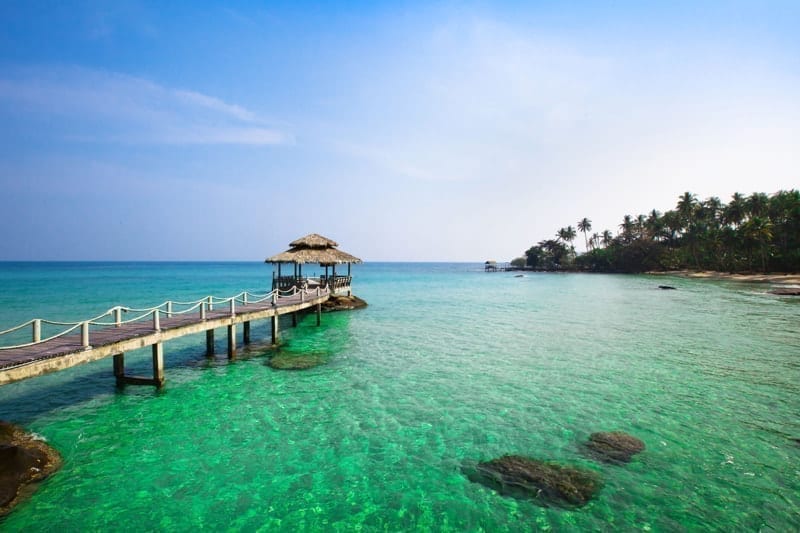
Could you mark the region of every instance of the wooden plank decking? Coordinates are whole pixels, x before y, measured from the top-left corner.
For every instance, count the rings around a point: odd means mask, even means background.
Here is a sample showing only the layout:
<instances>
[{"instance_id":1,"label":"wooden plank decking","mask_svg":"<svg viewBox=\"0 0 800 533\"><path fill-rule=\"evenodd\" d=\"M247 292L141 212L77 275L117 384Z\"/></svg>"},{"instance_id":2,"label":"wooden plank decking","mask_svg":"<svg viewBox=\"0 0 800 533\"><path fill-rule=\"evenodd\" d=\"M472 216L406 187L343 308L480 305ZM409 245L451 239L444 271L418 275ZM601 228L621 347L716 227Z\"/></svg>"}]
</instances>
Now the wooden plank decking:
<instances>
[{"instance_id":1,"label":"wooden plank decking","mask_svg":"<svg viewBox=\"0 0 800 533\"><path fill-rule=\"evenodd\" d=\"M153 320L146 320L92 328L89 337L89 346L84 346L80 329L75 333L23 347L0 350L0 385L44 374L140 348L157 345L171 339L228 326L228 335L233 338L233 351L235 351L236 324L245 323L249 329L249 322L273 317L315 307L329 299L331 293L324 291L318 296L316 292L300 293L279 297L275 303L269 301L236 305L232 316L230 308L220 308L205 312L202 319L200 312L160 317L158 330ZM231 350L229 337L229 355L232 355ZM272 328L278 328L275 321Z\"/></svg>"}]
</instances>

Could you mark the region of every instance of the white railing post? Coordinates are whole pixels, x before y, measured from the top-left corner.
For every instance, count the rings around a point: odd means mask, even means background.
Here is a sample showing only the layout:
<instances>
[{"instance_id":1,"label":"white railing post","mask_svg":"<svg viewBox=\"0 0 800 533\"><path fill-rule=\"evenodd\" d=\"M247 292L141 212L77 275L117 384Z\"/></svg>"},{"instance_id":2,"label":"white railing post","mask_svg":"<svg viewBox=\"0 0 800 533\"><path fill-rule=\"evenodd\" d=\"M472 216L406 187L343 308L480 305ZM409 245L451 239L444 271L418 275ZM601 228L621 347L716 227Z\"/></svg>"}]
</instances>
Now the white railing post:
<instances>
[{"instance_id":1,"label":"white railing post","mask_svg":"<svg viewBox=\"0 0 800 533\"><path fill-rule=\"evenodd\" d=\"M167 301L166 308L166 314L167 318L170 318L172 316L173 306L173 302L171 301Z\"/></svg>"},{"instance_id":2,"label":"white railing post","mask_svg":"<svg viewBox=\"0 0 800 533\"><path fill-rule=\"evenodd\" d=\"M213 309L213 297L209 295L207 303L208 305L208 311L212 311Z\"/></svg>"},{"instance_id":3,"label":"white railing post","mask_svg":"<svg viewBox=\"0 0 800 533\"><path fill-rule=\"evenodd\" d=\"M114 310L114 314L115 326L118 327L121 325L121 317L122 309L120 306L116 306Z\"/></svg>"},{"instance_id":4,"label":"white railing post","mask_svg":"<svg viewBox=\"0 0 800 533\"><path fill-rule=\"evenodd\" d=\"M301 303L304 303L305 301L305 299L306 289L304 289L300 291L301 299Z\"/></svg>"},{"instance_id":5,"label":"white railing post","mask_svg":"<svg viewBox=\"0 0 800 533\"><path fill-rule=\"evenodd\" d=\"M273 291L272 300L273 305L277 305L278 297L278 290L280 289L276 289Z\"/></svg>"},{"instance_id":6,"label":"white railing post","mask_svg":"<svg viewBox=\"0 0 800 533\"><path fill-rule=\"evenodd\" d=\"M243 304L244 306L248 305L248 293L245 291L243 294Z\"/></svg>"},{"instance_id":7,"label":"white railing post","mask_svg":"<svg viewBox=\"0 0 800 533\"><path fill-rule=\"evenodd\" d=\"M153 327L155 331L159 331L160 330L159 309L157 308L153 310Z\"/></svg>"},{"instance_id":8,"label":"white railing post","mask_svg":"<svg viewBox=\"0 0 800 533\"><path fill-rule=\"evenodd\" d=\"M318 299L321 295L321 290L320 286L317 286L316 291L316 295Z\"/></svg>"},{"instance_id":9,"label":"white railing post","mask_svg":"<svg viewBox=\"0 0 800 533\"><path fill-rule=\"evenodd\" d=\"M205 303L201 301L199 304L200 310L200 319L204 321L206 320L206 312Z\"/></svg>"},{"instance_id":10,"label":"white railing post","mask_svg":"<svg viewBox=\"0 0 800 533\"><path fill-rule=\"evenodd\" d=\"M90 348L89 331L89 322L87 321L81 324L81 344L84 349Z\"/></svg>"},{"instance_id":11,"label":"white railing post","mask_svg":"<svg viewBox=\"0 0 800 533\"><path fill-rule=\"evenodd\" d=\"M33 328L32 335L32 342L36 343L40 342L41 338L41 319L35 319L32 324Z\"/></svg>"},{"instance_id":12,"label":"white railing post","mask_svg":"<svg viewBox=\"0 0 800 533\"><path fill-rule=\"evenodd\" d=\"M235 297L232 297L230 300L230 314L232 317L235 316Z\"/></svg>"}]
</instances>

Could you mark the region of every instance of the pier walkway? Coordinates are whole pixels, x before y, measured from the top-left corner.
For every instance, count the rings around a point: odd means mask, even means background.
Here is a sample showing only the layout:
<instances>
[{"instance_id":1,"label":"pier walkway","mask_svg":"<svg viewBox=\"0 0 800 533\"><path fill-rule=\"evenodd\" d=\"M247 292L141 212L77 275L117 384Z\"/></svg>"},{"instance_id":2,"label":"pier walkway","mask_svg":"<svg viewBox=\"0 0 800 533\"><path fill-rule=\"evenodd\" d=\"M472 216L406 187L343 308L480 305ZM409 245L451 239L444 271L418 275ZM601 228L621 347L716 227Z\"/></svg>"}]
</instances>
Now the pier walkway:
<instances>
[{"instance_id":1,"label":"pier walkway","mask_svg":"<svg viewBox=\"0 0 800 533\"><path fill-rule=\"evenodd\" d=\"M266 294L258 295L246 292L227 298L206 297L192 302L180 302L168 301L158 306L145 309L133 309L120 306L113 307L101 315L84 321L71 323L34 319L10 329L0 332L0 385L6 384L60 370L111 356L114 358L114 373L118 383L143 384L161 386L164 382L163 342L194 333L206 332L206 352L212 356L214 352L214 329L223 327L227 328L227 352L229 359L236 356L236 330L238 323L243 325L243 343L250 343L250 321L270 319L273 345L279 341L279 315L291 314L296 325L297 312L308 309L315 309L318 326L320 322L321 305L337 290L324 287L299 289L294 287L286 291L276 289ZM153 377L128 376L124 372L124 352L152 345L153 359ZM18 343L25 330L30 332L29 342ZM58 330L48 337L41 334L43 330Z\"/></svg>"}]
</instances>

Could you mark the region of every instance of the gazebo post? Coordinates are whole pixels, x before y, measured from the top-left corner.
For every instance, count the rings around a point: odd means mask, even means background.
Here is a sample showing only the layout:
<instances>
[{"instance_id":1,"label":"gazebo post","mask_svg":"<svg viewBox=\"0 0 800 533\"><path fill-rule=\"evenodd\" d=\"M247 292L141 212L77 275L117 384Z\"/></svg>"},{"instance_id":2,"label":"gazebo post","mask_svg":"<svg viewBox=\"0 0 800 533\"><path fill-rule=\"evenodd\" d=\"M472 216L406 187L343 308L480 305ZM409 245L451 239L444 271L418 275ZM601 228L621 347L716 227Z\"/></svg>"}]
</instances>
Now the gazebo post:
<instances>
[{"instance_id":1,"label":"gazebo post","mask_svg":"<svg viewBox=\"0 0 800 533\"><path fill-rule=\"evenodd\" d=\"M347 295L348 297L352 296L351 279L351 263L347 262L348 268L347 267L348 284L348 290Z\"/></svg>"}]
</instances>

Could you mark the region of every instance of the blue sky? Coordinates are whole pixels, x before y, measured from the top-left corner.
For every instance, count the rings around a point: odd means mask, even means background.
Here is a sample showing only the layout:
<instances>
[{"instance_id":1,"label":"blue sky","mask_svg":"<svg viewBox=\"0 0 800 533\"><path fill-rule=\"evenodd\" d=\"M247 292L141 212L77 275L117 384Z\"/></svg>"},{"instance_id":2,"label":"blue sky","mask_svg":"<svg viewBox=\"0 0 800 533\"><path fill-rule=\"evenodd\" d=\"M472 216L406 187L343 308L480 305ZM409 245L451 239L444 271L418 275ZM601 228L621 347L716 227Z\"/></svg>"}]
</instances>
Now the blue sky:
<instances>
[{"instance_id":1,"label":"blue sky","mask_svg":"<svg viewBox=\"0 0 800 533\"><path fill-rule=\"evenodd\" d=\"M793 2L324 2L45 2L5 0L0 11L0 260L262 260L305 233L318 232L337 240L343 249L368 260L509 260L558 229L588 216L596 231L617 230L623 215L672 208L683 190L727 200L733 192L773 191L800 187L800 4Z\"/></svg>"}]
</instances>

